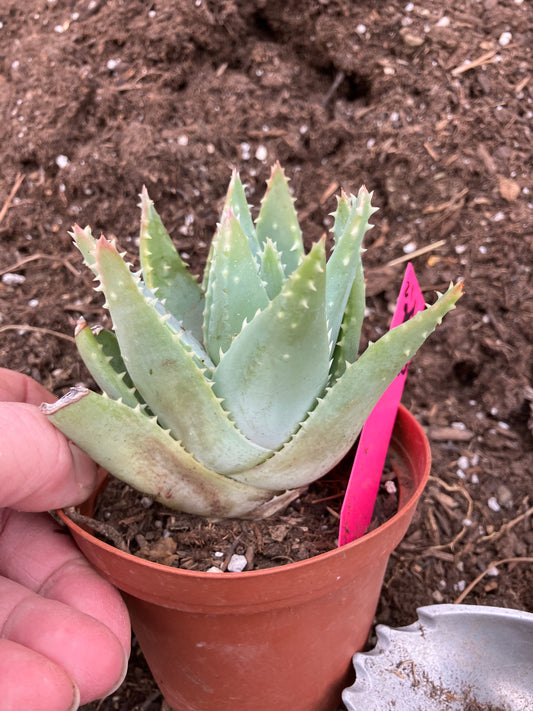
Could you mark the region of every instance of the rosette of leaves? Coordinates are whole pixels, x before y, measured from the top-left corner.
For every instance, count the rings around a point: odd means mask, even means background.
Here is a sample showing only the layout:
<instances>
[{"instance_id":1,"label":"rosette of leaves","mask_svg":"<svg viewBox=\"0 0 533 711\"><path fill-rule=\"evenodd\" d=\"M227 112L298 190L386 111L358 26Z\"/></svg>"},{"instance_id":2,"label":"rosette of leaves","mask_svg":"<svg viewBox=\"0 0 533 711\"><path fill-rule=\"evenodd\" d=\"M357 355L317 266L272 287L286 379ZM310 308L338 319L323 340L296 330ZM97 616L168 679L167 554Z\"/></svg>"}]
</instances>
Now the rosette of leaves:
<instances>
[{"instance_id":1,"label":"rosette of leaves","mask_svg":"<svg viewBox=\"0 0 533 711\"><path fill-rule=\"evenodd\" d=\"M133 272L112 240L94 239L89 228L74 227L73 238L96 277L112 319L113 330L90 329L82 318L75 332L80 355L104 394L75 387L55 404L42 407L52 422L110 473L171 508L209 517L262 517L270 515L299 494L301 489L330 470L349 451L377 400L461 295L462 284L451 286L436 302L358 353L365 306L365 285L361 260L362 241L372 215L371 196L363 186L356 196L341 193L334 213L333 248L328 260L324 237L306 253L293 200L282 167L274 165L255 223L240 178L233 174L201 282L189 273L144 188L141 197L140 272Z\"/></svg>"}]
</instances>

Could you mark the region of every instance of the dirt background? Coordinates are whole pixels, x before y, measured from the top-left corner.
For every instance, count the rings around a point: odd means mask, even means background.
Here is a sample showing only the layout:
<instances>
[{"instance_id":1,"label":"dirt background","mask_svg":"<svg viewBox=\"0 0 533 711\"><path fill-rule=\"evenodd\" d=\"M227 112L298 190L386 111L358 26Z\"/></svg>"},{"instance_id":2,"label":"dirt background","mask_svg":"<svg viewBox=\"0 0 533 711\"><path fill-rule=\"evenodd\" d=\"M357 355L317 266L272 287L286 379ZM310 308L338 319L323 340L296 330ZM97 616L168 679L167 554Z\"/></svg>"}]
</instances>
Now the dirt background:
<instances>
[{"instance_id":1,"label":"dirt background","mask_svg":"<svg viewBox=\"0 0 533 711\"><path fill-rule=\"evenodd\" d=\"M0 355L0 364L30 374L58 394L77 381L88 381L70 338L80 313L92 323L104 321L102 306L66 232L75 221L114 236L134 256L138 223L138 194L145 183L178 247L200 273L232 167L238 167L252 203L257 205L272 163L278 158L288 173L308 241L329 230L338 187L352 192L365 182L380 209L366 243L365 262L368 286L367 338L386 330L407 258L411 258L428 301L453 278L465 277L467 295L414 360L403 401L429 431L434 459L432 477L407 538L391 558L376 621L396 625L414 622L416 606L463 599L468 603L533 610L532 449L532 224L533 8L527 0L375 1L297 0L153 0L4 0L0 9ZM125 685L109 699L84 707L89 710L156 711L165 707L135 646Z\"/></svg>"}]
</instances>

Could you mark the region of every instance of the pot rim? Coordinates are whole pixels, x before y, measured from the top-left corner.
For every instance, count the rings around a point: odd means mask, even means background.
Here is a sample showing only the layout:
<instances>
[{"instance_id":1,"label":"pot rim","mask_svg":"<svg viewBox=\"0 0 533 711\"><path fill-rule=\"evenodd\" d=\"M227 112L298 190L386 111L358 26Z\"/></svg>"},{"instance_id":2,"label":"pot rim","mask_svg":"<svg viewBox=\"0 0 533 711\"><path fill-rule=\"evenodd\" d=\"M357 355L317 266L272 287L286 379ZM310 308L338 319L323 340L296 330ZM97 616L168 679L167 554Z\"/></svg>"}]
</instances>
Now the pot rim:
<instances>
[{"instance_id":1,"label":"pot rim","mask_svg":"<svg viewBox=\"0 0 533 711\"><path fill-rule=\"evenodd\" d=\"M420 425L414 416L400 403L398 414L400 420L407 421L411 420L423 435L422 439L425 459L424 473L417 485L410 491L407 501L402 503L400 499L397 512L378 527L349 543L303 560L263 569L220 575L212 572L189 570L165 565L141 558L131 553L122 551L108 543L95 537L93 533L85 529L70 519L62 509L56 510L56 514L65 525L77 536L109 553L113 553L117 558L138 564L144 567L170 575L193 579L210 580L216 580L225 585L237 585L240 581L281 574L282 572L303 570L311 565L315 565L321 561L325 563L330 559L342 554L346 555L355 548L382 535L385 530L395 527L399 519L403 518L416 505L428 479L431 462L431 453L429 443ZM395 440L394 431L391 442Z\"/></svg>"}]
</instances>

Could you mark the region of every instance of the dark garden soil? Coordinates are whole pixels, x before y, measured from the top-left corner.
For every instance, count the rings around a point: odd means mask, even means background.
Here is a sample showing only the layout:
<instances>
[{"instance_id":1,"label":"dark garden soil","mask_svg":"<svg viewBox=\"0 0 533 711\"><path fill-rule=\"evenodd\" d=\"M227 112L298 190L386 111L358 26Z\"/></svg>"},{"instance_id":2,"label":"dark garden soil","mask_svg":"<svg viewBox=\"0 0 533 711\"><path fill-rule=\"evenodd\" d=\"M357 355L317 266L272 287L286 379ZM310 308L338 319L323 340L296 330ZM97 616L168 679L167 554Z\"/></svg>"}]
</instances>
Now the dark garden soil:
<instances>
[{"instance_id":1,"label":"dark garden soil","mask_svg":"<svg viewBox=\"0 0 533 711\"><path fill-rule=\"evenodd\" d=\"M116 238L135 260L139 192L144 183L181 252L200 274L232 168L237 167L256 206L272 163L279 159L290 178L306 239L313 240L329 229L339 187L352 192L365 182L379 208L364 257L368 284L367 339L386 330L407 259L411 259L427 299L459 276L465 279L467 294L413 361L403 401L427 429L434 457L431 478L407 537L391 558L376 620L397 626L414 622L416 606L453 601L533 610L532 445L532 228L533 9L527 0L374 1L292 0L6 0L0 6L0 242L0 364L31 375L59 395L76 382L91 383L75 352L71 336L79 314L92 323L107 323L101 301L66 232L75 221ZM84 707L89 711L159 711L165 707L135 645L127 681L110 699Z\"/></svg>"}]
</instances>

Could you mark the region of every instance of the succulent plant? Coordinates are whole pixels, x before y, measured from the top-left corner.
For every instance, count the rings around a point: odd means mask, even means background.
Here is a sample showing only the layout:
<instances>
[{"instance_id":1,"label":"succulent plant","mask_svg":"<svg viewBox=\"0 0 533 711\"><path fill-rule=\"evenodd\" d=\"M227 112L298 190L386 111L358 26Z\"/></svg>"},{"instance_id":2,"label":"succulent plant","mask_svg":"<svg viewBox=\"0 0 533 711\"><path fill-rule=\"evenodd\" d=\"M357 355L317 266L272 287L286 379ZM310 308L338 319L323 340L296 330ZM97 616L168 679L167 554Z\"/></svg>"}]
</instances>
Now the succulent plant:
<instances>
[{"instance_id":1,"label":"succulent plant","mask_svg":"<svg viewBox=\"0 0 533 711\"><path fill-rule=\"evenodd\" d=\"M461 283L453 286L432 305L358 353L365 303L365 285L361 260L363 238L375 209L365 186L355 196L342 193L337 199L333 230L334 246L328 261L323 237L306 254L293 200L282 167L274 165L255 224L238 174L234 171L201 282L191 275L173 244L145 188L141 194L140 272L133 272L112 240L94 239L89 228L74 227L73 238L99 283L96 289L104 292L114 330L90 329L82 318L75 333L79 353L104 394L97 394L82 387L74 388L55 404L42 406L51 421L109 472L171 508L210 517L265 517L299 495L301 489L330 470L353 445L370 411L391 382L463 293Z\"/></svg>"}]
</instances>

